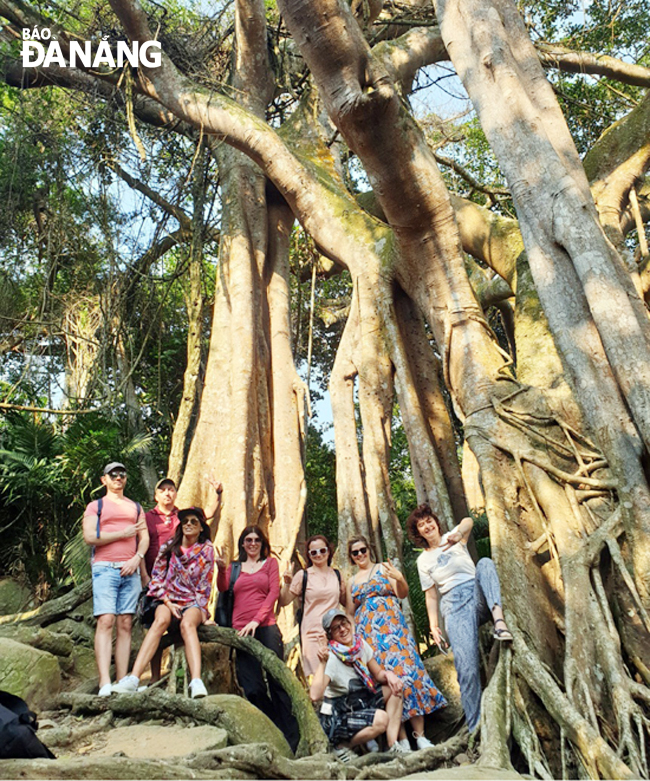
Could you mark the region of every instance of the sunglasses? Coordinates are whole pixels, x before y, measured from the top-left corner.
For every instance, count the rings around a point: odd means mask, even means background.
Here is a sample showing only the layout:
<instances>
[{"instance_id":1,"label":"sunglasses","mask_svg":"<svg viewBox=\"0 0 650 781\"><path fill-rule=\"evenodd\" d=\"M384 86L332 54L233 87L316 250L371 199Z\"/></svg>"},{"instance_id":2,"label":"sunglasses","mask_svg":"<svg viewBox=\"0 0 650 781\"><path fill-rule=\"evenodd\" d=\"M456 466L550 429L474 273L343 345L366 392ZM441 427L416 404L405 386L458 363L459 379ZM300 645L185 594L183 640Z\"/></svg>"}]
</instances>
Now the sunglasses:
<instances>
[{"instance_id":1,"label":"sunglasses","mask_svg":"<svg viewBox=\"0 0 650 781\"><path fill-rule=\"evenodd\" d=\"M322 548L309 550L309 554L310 556L323 555L327 553L328 553L328 549L324 547Z\"/></svg>"},{"instance_id":2,"label":"sunglasses","mask_svg":"<svg viewBox=\"0 0 650 781\"><path fill-rule=\"evenodd\" d=\"M114 470L110 472L109 471L108 475L110 479L114 480L118 478L122 478L122 479L126 478L127 474L126 471L122 470Z\"/></svg>"},{"instance_id":3,"label":"sunglasses","mask_svg":"<svg viewBox=\"0 0 650 781\"><path fill-rule=\"evenodd\" d=\"M261 538L257 537L247 537L244 539L244 543L255 544L259 543L261 542Z\"/></svg>"},{"instance_id":4,"label":"sunglasses","mask_svg":"<svg viewBox=\"0 0 650 781\"><path fill-rule=\"evenodd\" d=\"M358 556L366 554L368 552L368 548L366 547L361 547L350 552L352 557L358 557Z\"/></svg>"},{"instance_id":5,"label":"sunglasses","mask_svg":"<svg viewBox=\"0 0 650 781\"><path fill-rule=\"evenodd\" d=\"M339 631L344 627L345 627L350 623L347 621L341 621L332 625L330 628L330 634L333 634Z\"/></svg>"},{"instance_id":6,"label":"sunglasses","mask_svg":"<svg viewBox=\"0 0 650 781\"><path fill-rule=\"evenodd\" d=\"M183 526L187 525L200 526L200 520L196 518L192 517L191 518L187 518L182 521Z\"/></svg>"}]
</instances>

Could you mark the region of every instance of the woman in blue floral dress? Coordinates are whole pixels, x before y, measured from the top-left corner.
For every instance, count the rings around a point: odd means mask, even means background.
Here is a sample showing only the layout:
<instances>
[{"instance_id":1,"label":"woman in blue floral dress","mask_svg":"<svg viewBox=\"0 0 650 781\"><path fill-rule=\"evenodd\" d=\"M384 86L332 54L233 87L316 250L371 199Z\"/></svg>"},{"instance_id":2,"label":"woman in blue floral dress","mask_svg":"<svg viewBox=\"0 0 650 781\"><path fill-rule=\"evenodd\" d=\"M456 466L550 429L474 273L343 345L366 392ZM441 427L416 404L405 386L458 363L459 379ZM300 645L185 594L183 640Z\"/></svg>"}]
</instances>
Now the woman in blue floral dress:
<instances>
[{"instance_id":1,"label":"woman in blue floral dress","mask_svg":"<svg viewBox=\"0 0 650 781\"><path fill-rule=\"evenodd\" d=\"M399 601L408 595L408 586L404 577L390 562L377 563L374 553L365 537L357 536L348 542L348 553L351 563L358 566L358 571L348 583L348 614L354 615L357 632L365 639L374 650L378 663L387 670L391 670L403 680L403 722L410 720L418 749L425 748L432 745L424 735L424 715L446 706L446 701L427 673L408 626ZM400 742L405 749L410 746L403 726Z\"/></svg>"}]
</instances>

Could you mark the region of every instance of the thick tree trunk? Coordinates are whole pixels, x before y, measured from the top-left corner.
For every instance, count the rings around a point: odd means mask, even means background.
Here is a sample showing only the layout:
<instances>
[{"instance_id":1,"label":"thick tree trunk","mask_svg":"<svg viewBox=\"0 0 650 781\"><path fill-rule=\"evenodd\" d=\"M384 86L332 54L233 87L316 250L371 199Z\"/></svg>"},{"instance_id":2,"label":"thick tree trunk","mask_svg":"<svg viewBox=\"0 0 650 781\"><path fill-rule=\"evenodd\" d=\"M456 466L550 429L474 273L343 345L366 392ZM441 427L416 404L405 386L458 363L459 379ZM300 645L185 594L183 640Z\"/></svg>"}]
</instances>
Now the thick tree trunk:
<instances>
[{"instance_id":1,"label":"thick tree trunk","mask_svg":"<svg viewBox=\"0 0 650 781\"><path fill-rule=\"evenodd\" d=\"M435 6L448 52L473 101L489 140L511 185L533 278L570 381L585 417L617 477L624 496L624 522L631 548L630 559L645 607L650 609L650 497L641 463L642 449L650 444L650 326L647 313L619 256L603 235L581 163L552 90L534 54L534 50L516 7L507 0L467 3L462 0L441 0ZM626 433L611 432L611 421L618 420Z\"/></svg>"},{"instance_id":2,"label":"thick tree trunk","mask_svg":"<svg viewBox=\"0 0 650 781\"><path fill-rule=\"evenodd\" d=\"M575 529L576 507L569 501L551 505L546 497L567 490L591 488L612 500L611 488L625 492L626 470L619 467L626 443L619 438L613 451L616 483L601 470L607 464L589 442L553 413L542 394L519 385L511 374L509 357L500 350L474 297L462 264L461 247L450 200L428 148L351 19L344 6L330 0L309 4L283 0L283 14L322 90L330 114L351 148L359 154L371 178L389 224L393 226L401 254L396 270L398 280L426 315L442 355L445 378L459 416L464 421L466 437L481 466L494 557L499 567L508 605L516 612L518 629L531 641L541 669L542 660L568 678L565 684L578 721L571 725L558 715L551 691L541 675L529 682L563 729L573 728L572 742L582 757L587 746L582 736L591 729L589 701L598 701L601 691L576 691L572 678L588 659L609 669L602 689L621 698L616 715L625 730L625 755L633 773L640 769L638 744L646 735L631 740L628 726L640 712L632 701L630 685L620 692L622 660L600 644L579 644L584 630L575 599L578 589L570 585L579 573L564 530ZM616 524L621 508L601 507L602 520L595 515L596 507L578 511L591 521L581 533L593 538L593 561L599 558L603 543L597 544L599 528L614 539L620 532ZM615 768L617 773L630 774L604 740L592 739L590 763L603 775ZM561 646L556 624L567 637L563 671L558 669L555 650ZM541 545L548 545L549 559L520 566ZM598 354L595 340L580 345L586 359ZM566 602L565 619L555 614L552 604ZM642 480L625 496L647 490ZM335 66L329 54L334 48L339 53ZM606 606L596 601L603 622Z\"/></svg>"},{"instance_id":3,"label":"thick tree trunk","mask_svg":"<svg viewBox=\"0 0 650 781\"><path fill-rule=\"evenodd\" d=\"M196 156L193 189L193 205L192 238L188 260L189 287L185 296L188 325L187 346L186 350L187 362L184 374L182 396L172 435L169 459L168 476L178 483L183 472L191 428L191 421L196 406L201 357L203 301L202 295L203 235L204 227L203 212L205 201L206 178L208 162L208 157L203 145L199 145Z\"/></svg>"}]
</instances>

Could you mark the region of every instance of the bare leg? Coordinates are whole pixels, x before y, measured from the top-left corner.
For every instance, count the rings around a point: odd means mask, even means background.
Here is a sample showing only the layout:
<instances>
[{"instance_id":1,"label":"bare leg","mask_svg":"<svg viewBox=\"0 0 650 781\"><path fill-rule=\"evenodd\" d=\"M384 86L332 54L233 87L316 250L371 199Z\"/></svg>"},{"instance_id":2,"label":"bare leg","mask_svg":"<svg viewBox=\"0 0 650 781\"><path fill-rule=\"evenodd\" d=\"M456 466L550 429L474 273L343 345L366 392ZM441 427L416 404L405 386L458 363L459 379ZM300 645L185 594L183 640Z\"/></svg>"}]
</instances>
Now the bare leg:
<instances>
[{"instance_id":1,"label":"bare leg","mask_svg":"<svg viewBox=\"0 0 650 781\"><path fill-rule=\"evenodd\" d=\"M162 654L162 649L158 648L154 654L151 660L151 684L155 683L160 680L161 676Z\"/></svg>"},{"instance_id":2,"label":"bare leg","mask_svg":"<svg viewBox=\"0 0 650 781\"><path fill-rule=\"evenodd\" d=\"M172 615L170 610L164 605L159 605L156 610L154 623L148 632L143 642L134 664L132 674L140 678L146 667L158 650L161 638L171 623Z\"/></svg>"},{"instance_id":3,"label":"bare leg","mask_svg":"<svg viewBox=\"0 0 650 781\"><path fill-rule=\"evenodd\" d=\"M364 728L354 735L349 744L351 747L362 744L383 734L387 729L389 723L389 719L385 710L376 710L372 725Z\"/></svg>"},{"instance_id":4,"label":"bare leg","mask_svg":"<svg viewBox=\"0 0 650 781\"><path fill-rule=\"evenodd\" d=\"M132 614L123 614L117 616L116 627L117 625L115 651L115 657L116 679L119 681L127 674L131 648Z\"/></svg>"},{"instance_id":5,"label":"bare leg","mask_svg":"<svg viewBox=\"0 0 650 781\"><path fill-rule=\"evenodd\" d=\"M180 627L185 647L185 653L187 660L191 678L194 679L201 677L201 648L197 633L197 628L202 622L203 616L200 608L190 608L183 613Z\"/></svg>"},{"instance_id":6,"label":"bare leg","mask_svg":"<svg viewBox=\"0 0 650 781\"><path fill-rule=\"evenodd\" d=\"M95 636L95 653L99 676L99 688L110 683L110 667L112 652L112 635L116 617L112 614L98 615Z\"/></svg>"},{"instance_id":7,"label":"bare leg","mask_svg":"<svg viewBox=\"0 0 650 781\"><path fill-rule=\"evenodd\" d=\"M417 733L416 738L424 735L424 715L417 715L410 718L410 723L413 729L414 733Z\"/></svg>"},{"instance_id":8,"label":"bare leg","mask_svg":"<svg viewBox=\"0 0 650 781\"><path fill-rule=\"evenodd\" d=\"M493 621L496 623L499 619L500 620L504 621L502 628L506 628L505 622L504 615L502 609L500 605L494 605L491 612L492 612Z\"/></svg>"},{"instance_id":9,"label":"bare leg","mask_svg":"<svg viewBox=\"0 0 650 781\"><path fill-rule=\"evenodd\" d=\"M402 697L393 695L387 686L382 686L385 703L385 708L389 722L386 731L387 741L389 748L397 741L401 726L402 706Z\"/></svg>"}]
</instances>

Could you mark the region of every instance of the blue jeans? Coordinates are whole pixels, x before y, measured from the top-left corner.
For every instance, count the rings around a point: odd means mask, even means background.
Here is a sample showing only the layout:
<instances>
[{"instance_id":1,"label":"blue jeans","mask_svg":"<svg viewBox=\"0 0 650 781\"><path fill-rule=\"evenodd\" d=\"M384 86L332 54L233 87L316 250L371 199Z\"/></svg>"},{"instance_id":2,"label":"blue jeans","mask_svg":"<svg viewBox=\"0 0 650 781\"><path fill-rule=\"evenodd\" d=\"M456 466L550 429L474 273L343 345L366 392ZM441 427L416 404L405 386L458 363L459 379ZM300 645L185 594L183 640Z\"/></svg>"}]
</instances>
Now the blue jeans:
<instances>
[{"instance_id":1,"label":"blue jeans","mask_svg":"<svg viewBox=\"0 0 650 781\"><path fill-rule=\"evenodd\" d=\"M141 590L141 581L139 569L130 576L122 577L120 573L123 563L113 562L95 562L92 566L93 604L93 612L95 616L110 614L114 615L135 614L138 600Z\"/></svg>"},{"instance_id":2,"label":"blue jeans","mask_svg":"<svg viewBox=\"0 0 650 781\"><path fill-rule=\"evenodd\" d=\"M492 607L501 604L500 586L495 566L491 559L484 558L477 561L475 578L453 588L441 596L441 611L445 619L445 625L454 657L454 661L461 694L461 700L470 733L477 728L480 718L481 690L480 663L478 632L479 626L490 619Z\"/></svg>"}]
</instances>

